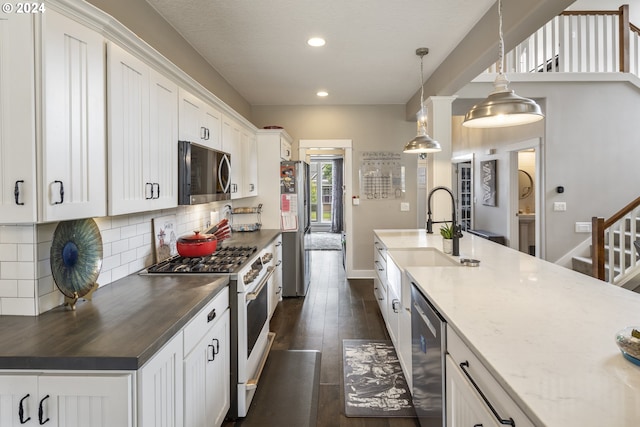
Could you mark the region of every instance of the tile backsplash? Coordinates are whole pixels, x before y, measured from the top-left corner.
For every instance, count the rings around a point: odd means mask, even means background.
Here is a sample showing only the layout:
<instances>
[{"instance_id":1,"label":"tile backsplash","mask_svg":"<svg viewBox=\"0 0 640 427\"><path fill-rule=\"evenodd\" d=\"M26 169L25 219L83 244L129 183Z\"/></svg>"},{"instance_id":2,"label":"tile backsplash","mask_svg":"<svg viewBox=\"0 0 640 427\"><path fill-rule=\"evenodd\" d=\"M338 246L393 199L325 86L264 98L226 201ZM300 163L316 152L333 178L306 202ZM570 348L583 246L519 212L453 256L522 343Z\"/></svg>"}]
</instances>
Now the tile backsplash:
<instances>
[{"instance_id":1,"label":"tile backsplash","mask_svg":"<svg viewBox=\"0 0 640 427\"><path fill-rule=\"evenodd\" d=\"M36 315L62 304L63 296L57 288L53 279L50 266L50 248L57 223L32 225L0 225L0 315ZM208 204L192 206L181 206L171 209L119 216L94 218L100 230L103 243L103 260L98 282L99 286L104 286L153 264L155 255L152 220L157 217L168 215L176 215L177 235L204 228L210 223L211 213L217 211L222 217L227 202L216 202Z\"/></svg>"}]
</instances>

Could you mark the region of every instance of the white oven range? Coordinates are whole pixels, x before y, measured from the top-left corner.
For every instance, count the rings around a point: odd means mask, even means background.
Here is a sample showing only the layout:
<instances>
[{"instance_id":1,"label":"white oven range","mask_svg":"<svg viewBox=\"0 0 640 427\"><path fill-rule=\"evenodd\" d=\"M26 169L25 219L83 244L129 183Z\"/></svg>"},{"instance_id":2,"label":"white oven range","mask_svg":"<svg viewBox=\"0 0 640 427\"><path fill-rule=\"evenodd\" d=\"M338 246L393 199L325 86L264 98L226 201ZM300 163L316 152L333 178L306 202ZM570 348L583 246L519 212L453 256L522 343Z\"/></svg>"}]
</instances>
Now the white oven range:
<instances>
[{"instance_id":1,"label":"white oven range","mask_svg":"<svg viewBox=\"0 0 640 427\"><path fill-rule=\"evenodd\" d=\"M149 267L141 274L199 274L228 275L230 285L230 363L231 367L230 380L230 408L227 418L234 419L245 417L257 388L261 373L269 353L275 334L269 332L268 295L268 283L275 269L272 253L265 249L258 253L257 247L234 247L226 246L221 248L212 255L201 258L186 258L177 256Z\"/></svg>"}]
</instances>

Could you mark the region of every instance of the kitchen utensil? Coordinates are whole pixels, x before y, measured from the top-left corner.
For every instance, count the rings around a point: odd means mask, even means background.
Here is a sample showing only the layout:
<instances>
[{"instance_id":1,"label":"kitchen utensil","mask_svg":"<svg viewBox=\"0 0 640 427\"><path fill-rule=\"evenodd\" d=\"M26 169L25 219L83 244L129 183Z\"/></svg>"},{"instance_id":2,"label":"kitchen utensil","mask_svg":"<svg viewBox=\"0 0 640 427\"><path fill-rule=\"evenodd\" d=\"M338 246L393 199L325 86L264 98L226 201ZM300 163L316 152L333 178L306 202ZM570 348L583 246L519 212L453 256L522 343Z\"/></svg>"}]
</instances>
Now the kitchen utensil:
<instances>
[{"instance_id":1,"label":"kitchen utensil","mask_svg":"<svg viewBox=\"0 0 640 427\"><path fill-rule=\"evenodd\" d=\"M197 257L208 256L215 252L217 245L217 239L215 235L207 234L202 234L196 230L193 235L189 235L180 237L177 242L177 249L179 254L184 257Z\"/></svg>"},{"instance_id":2,"label":"kitchen utensil","mask_svg":"<svg viewBox=\"0 0 640 427\"><path fill-rule=\"evenodd\" d=\"M228 219L225 218L220 221L216 224L207 229L202 233L204 234L213 234L221 228L222 228L228 224Z\"/></svg>"}]
</instances>

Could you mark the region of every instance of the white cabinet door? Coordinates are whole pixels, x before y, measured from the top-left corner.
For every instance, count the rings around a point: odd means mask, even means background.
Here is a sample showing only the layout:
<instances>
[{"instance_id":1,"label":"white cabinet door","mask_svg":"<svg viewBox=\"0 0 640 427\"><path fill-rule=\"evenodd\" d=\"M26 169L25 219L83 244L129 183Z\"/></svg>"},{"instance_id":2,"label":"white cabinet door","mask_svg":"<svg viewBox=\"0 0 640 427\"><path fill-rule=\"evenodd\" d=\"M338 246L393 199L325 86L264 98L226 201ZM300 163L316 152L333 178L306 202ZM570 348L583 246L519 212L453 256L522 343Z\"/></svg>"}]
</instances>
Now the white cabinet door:
<instances>
[{"instance_id":1,"label":"white cabinet door","mask_svg":"<svg viewBox=\"0 0 640 427\"><path fill-rule=\"evenodd\" d=\"M125 426L133 426L133 403L131 378L129 375L111 376L51 375L45 374L38 377L38 385L39 399L37 416L39 423L54 427L92 426L99 427ZM40 421L40 411L43 415Z\"/></svg>"},{"instance_id":2,"label":"white cabinet door","mask_svg":"<svg viewBox=\"0 0 640 427\"><path fill-rule=\"evenodd\" d=\"M472 426L497 427L501 425L496 420L489 411L486 406L468 380L450 356L446 355L446 370L447 374L446 385L446 420L447 427L468 427Z\"/></svg>"},{"instance_id":3,"label":"white cabinet door","mask_svg":"<svg viewBox=\"0 0 640 427\"><path fill-rule=\"evenodd\" d=\"M280 143L280 154L281 160L286 161L287 161L291 160L292 152L292 143L283 136L281 136Z\"/></svg>"},{"instance_id":4,"label":"white cabinet door","mask_svg":"<svg viewBox=\"0 0 640 427\"><path fill-rule=\"evenodd\" d=\"M147 153L145 164L145 173L152 185L153 194L150 205L153 210L177 207L177 191L178 185L177 181L178 101L178 89L177 85L151 68L150 73L150 104L149 144L144 151Z\"/></svg>"},{"instance_id":5,"label":"white cabinet door","mask_svg":"<svg viewBox=\"0 0 640 427\"><path fill-rule=\"evenodd\" d=\"M185 384L184 403L185 426L217 427L221 425L230 406L230 385L229 373L230 369L229 310L226 310L219 318L211 329L184 360L184 380Z\"/></svg>"},{"instance_id":6,"label":"white cabinet door","mask_svg":"<svg viewBox=\"0 0 640 427\"><path fill-rule=\"evenodd\" d=\"M31 426L45 425L53 427L79 427L84 426L107 427L117 426L128 427L133 426L133 403L132 392L133 388L130 375L87 376L83 375L31 374L33 375L0 375L0 425L4 427Z\"/></svg>"},{"instance_id":7,"label":"white cabinet door","mask_svg":"<svg viewBox=\"0 0 640 427\"><path fill-rule=\"evenodd\" d=\"M108 153L109 175L109 214L114 215L175 207L177 203L177 123L178 116L177 86L168 79L156 72L147 65L117 45L108 43L108 96L109 136Z\"/></svg>"},{"instance_id":8,"label":"white cabinet door","mask_svg":"<svg viewBox=\"0 0 640 427\"><path fill-rule=\"evenodd\" d=\"M32 223L37 221L35 126L35 117L34 102L35 98L34 61L34 35L33 17L28 14L0 14L0 223Z\"/></svg>"},{"instance_id":9,"label":"white cabinet door","mask_svg":"<svg viewBox=\"0 0 640 427\"><path fill-rule=\"evenodd\" d=\"M194 142L207 147L218 150L222 149L221 137L222 121L222 113L201 99L187 91L181 88L179 91L179 136L180 140Z\"/></svg>"},{"instance_id":10,"label":"white cabinet door","mask_svg":"<svg viewBox=\"0 0 640 427\"><path fill-rule=\"evenodd\" d=\"M38 394L37 383L37 375L0 375L0 426L12 427L25 426L33 426L37 425Z\"/></svg>"},{"instance_id":11,"label":"white cabinet door","mask_svg":"<svg viewBox=\"0 0 640 427\"><path fill-rule=\"evenodd\" d=\"M248 197L256 196L258 193L258 159L256 135L243 128L241 132L241 137L243 153L242 159L243 163L243 169L244 173L243 182L244 189L243 196Z\"/></svg>"},{"instance_id":12,"label":"white cabinet door","mask_svg":"<svg viewBox=\"0 0 640 427\"><path fill-rule=\"evenodd\" d=\"M182 331L175 336L142 367L138 371L138 427L178 427L183 426L183 402L184 386L182 365L183 361L183 350Z\"/></svg>"},{"instance_id":13,"label":"white cabinet door","mask_svg":"<svg viewBox=\"0 0 640 427\"><path fill-rule=\"evenodd\" d=\"M243 174L244 176L241 134L241 130L239 124L229 117L223 115L222 130L222 150L230 154L231 160L231 199L243 198Z\"/></svg>"},{"instance_id":14,"label":"white cabinet door","mask_svg":"<svg viewBox=\"0 0 640 427\"><path fill-rule=\"evenodd\" d=\"M41 150L42 168L40 193L42 221L48 221L101 216L106 216L106 158L105 115L105 46L103 37L97 32L49 8L41 17L43 26L41 39L42 45L43 92L42 97L42 145Z\"/></svg>"}]
</instances>

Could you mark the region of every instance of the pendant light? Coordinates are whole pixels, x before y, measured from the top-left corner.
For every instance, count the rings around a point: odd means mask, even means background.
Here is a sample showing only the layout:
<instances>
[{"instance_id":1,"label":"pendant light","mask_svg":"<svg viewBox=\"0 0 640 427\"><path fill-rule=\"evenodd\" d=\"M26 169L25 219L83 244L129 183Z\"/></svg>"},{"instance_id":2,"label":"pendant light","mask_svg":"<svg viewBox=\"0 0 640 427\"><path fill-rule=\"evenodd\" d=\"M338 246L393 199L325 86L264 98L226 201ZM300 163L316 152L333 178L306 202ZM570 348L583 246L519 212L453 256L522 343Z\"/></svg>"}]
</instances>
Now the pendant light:
<instances>
[{"instance_id":1,"label":"pendant light","mask_svg":"<svg viewBox=\"0 0 640 427\"><path fill-rule=\"evenodd\" d=\"M427 118L426 109L424 105L424 95L423 60L424 56L428 54L429 50L428 48L418 48L416 51L416 55L420 57L420 85L421 89L420 108L419 112L417 114L417 136L406 144L403 151L405 153L432 153L441 151L441 147L439 143L431 138L427 133L427 125L426 120Z\"/></svg>"},{"instance_id":2,"label":"pendant light","mask_svg":"<svg viewBox=\"0 0 640 427\"><path fill-rule=\"evenodd\" d=\"M544 118L539 105L535 101L516 95L514 91L508 88L509 82L503 71L504 65L504 46L502 24L502 0L498 0L499 32L499 47L498 74L494 83L494 91L490 93L486 99L480 103L473 106L465 116L463 126L471 128L487 128L502 127L526 124L535 122Z\"/></svg>"}]
</instances>

